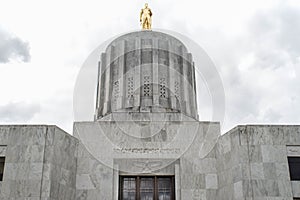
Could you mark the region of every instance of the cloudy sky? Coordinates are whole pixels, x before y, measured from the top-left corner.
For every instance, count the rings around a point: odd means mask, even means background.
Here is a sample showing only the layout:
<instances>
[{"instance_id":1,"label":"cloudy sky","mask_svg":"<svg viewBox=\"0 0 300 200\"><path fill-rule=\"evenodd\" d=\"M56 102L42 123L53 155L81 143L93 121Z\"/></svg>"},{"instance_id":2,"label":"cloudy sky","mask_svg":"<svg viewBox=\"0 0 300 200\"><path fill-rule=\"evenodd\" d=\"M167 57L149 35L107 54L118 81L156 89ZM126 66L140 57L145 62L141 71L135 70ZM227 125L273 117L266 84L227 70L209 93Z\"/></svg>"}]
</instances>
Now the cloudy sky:
<instances>
[{"instance_id":1,"label":"cloudy sky","mask_svg":"<svg viewBox=\"0 0 300 200\"><path fill-rule=\"evenodd\" d=\"M191 38L203 48L214 62L222 79L226 98L225 108L226 112L222 130L225 132L239 124L261 123L284 124L300 124L300 0L229 0L225 1L211 0L149 0L148 2L153 11L153 28L173 30ZM67 131L72 133L73 111L73 91L76 78L81 66L89 54L99 45L110 37L126 32L139 29L138 15L141 8L145 2L140 0L111 0L107 1L99 0L95 1L59 0L46 1L40 0L12 0L1 2L0 17L0 124L55 124ZM211 120L199 98L203 112L199 110L201 120Z\"/></svg>"}]
</instances>

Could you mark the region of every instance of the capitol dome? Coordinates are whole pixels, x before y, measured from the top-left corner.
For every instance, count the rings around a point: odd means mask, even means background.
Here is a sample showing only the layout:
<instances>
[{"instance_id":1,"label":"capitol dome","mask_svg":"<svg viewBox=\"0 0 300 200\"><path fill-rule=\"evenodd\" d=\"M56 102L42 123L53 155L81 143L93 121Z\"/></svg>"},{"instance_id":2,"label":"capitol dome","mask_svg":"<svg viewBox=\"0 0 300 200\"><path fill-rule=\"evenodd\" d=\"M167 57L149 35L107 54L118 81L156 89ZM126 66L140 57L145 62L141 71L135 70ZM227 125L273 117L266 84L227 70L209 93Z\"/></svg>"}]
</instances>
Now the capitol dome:
<instances>
[{"instance_id":1,"label":"capitol dome","mask_svg":"<svg viewBox=\"0 0 300 200\"><path fill-rule=\"evenodd\" d=\"M191 54L182 42L171 35L155 31L138 31L126 34L119 37L112 41L107 47L104 53L101 54L101 58L99 63L96 107L95 120L98 120L112 113L181 113L194 119L198 119L196 96L195 69Z\"/></svg>"}]
</instances>

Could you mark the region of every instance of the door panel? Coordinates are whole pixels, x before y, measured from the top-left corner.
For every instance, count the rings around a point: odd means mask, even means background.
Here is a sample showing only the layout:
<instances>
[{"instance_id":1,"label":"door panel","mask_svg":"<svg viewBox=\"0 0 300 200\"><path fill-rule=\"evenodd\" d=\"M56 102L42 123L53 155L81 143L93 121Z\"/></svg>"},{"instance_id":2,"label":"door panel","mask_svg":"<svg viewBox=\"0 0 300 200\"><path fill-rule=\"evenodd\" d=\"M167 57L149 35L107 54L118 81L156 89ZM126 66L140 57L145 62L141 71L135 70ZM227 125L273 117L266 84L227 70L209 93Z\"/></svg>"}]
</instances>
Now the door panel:
<instances>
[{"instance_id":1,"label":"door panel","mask_svg":"<svg viewBox=\"0 0 300 200\"><path fill-rule=\"evenodd\" d=\"M136 200L136 178L123 178L122 189L122 199L125 200Z\"/></svg>"},{"instance_id":2,"label":"door panel","mask_svg":"<svg viewBox=\"0 0 300 200\"><path fill-rule=\"evenodd\" d=\"M142 177L144 178L140 178L140 199L143 200L154 200L154 177Z\"/></svg>"}]
</instances>

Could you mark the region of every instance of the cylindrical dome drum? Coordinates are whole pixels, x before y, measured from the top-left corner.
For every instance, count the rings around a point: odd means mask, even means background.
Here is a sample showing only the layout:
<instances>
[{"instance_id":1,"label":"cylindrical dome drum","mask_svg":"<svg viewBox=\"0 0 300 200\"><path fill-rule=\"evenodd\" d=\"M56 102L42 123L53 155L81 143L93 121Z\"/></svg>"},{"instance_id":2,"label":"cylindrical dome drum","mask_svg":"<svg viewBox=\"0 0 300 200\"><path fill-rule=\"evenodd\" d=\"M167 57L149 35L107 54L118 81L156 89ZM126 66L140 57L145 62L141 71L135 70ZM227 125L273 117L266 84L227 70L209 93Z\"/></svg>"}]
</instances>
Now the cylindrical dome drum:
<instances>
[{"instance_id":1,"label":"cylindrical dome drum","mask_svg":"<svg viewBox=\"0 0 300 200\"><path fill-rule=\"evenodd\" d=\"M98 81L95 119L95 121L111 113L118 112L170 112L181 113L198 120L196 96L195 73L194 64L192 60L192 56L188 51L184 44L173 36L164 33L153 31L139 31L123 35L111 42L101 56L98 72Z\"/></svg>"}]
</instances>

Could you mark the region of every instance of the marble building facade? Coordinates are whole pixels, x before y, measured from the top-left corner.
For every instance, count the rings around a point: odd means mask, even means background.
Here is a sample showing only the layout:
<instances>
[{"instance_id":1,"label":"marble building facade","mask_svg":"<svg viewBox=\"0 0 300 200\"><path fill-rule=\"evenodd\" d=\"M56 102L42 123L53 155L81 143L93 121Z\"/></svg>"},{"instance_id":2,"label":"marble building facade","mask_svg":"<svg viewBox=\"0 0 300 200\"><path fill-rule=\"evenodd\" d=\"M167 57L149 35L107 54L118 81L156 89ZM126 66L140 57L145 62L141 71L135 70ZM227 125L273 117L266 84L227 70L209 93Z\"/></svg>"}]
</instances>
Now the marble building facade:
<instances>
[{"instance_id":1,"label":"marble building facade","mask_svg":"<svg viewBox=\"0 0 300 200\"><path fill-rule=\"evenodd\" d=\"M73 136L55 126L45 125L0 125L0 154L2 173L0 184L0 199L53 200L98 200L114 200L129 199L130 195L135 199L156 199L201 200L229 199L242 200L287 200L300 199L299 161L300 157L300 125L239 125L221 136L220 122L206 122L198 120L196 95L195 68L191 54L182 42L170 35L154 31L139 31L123 35L111 42L100 56L95 117L95 121L74 122ZM147 182L154 183L147 188L142 185ZM132 181L133 185L126 185L127 181ZM160 181L169 186L163 187Z\"/></svg>"}]
</instances>

